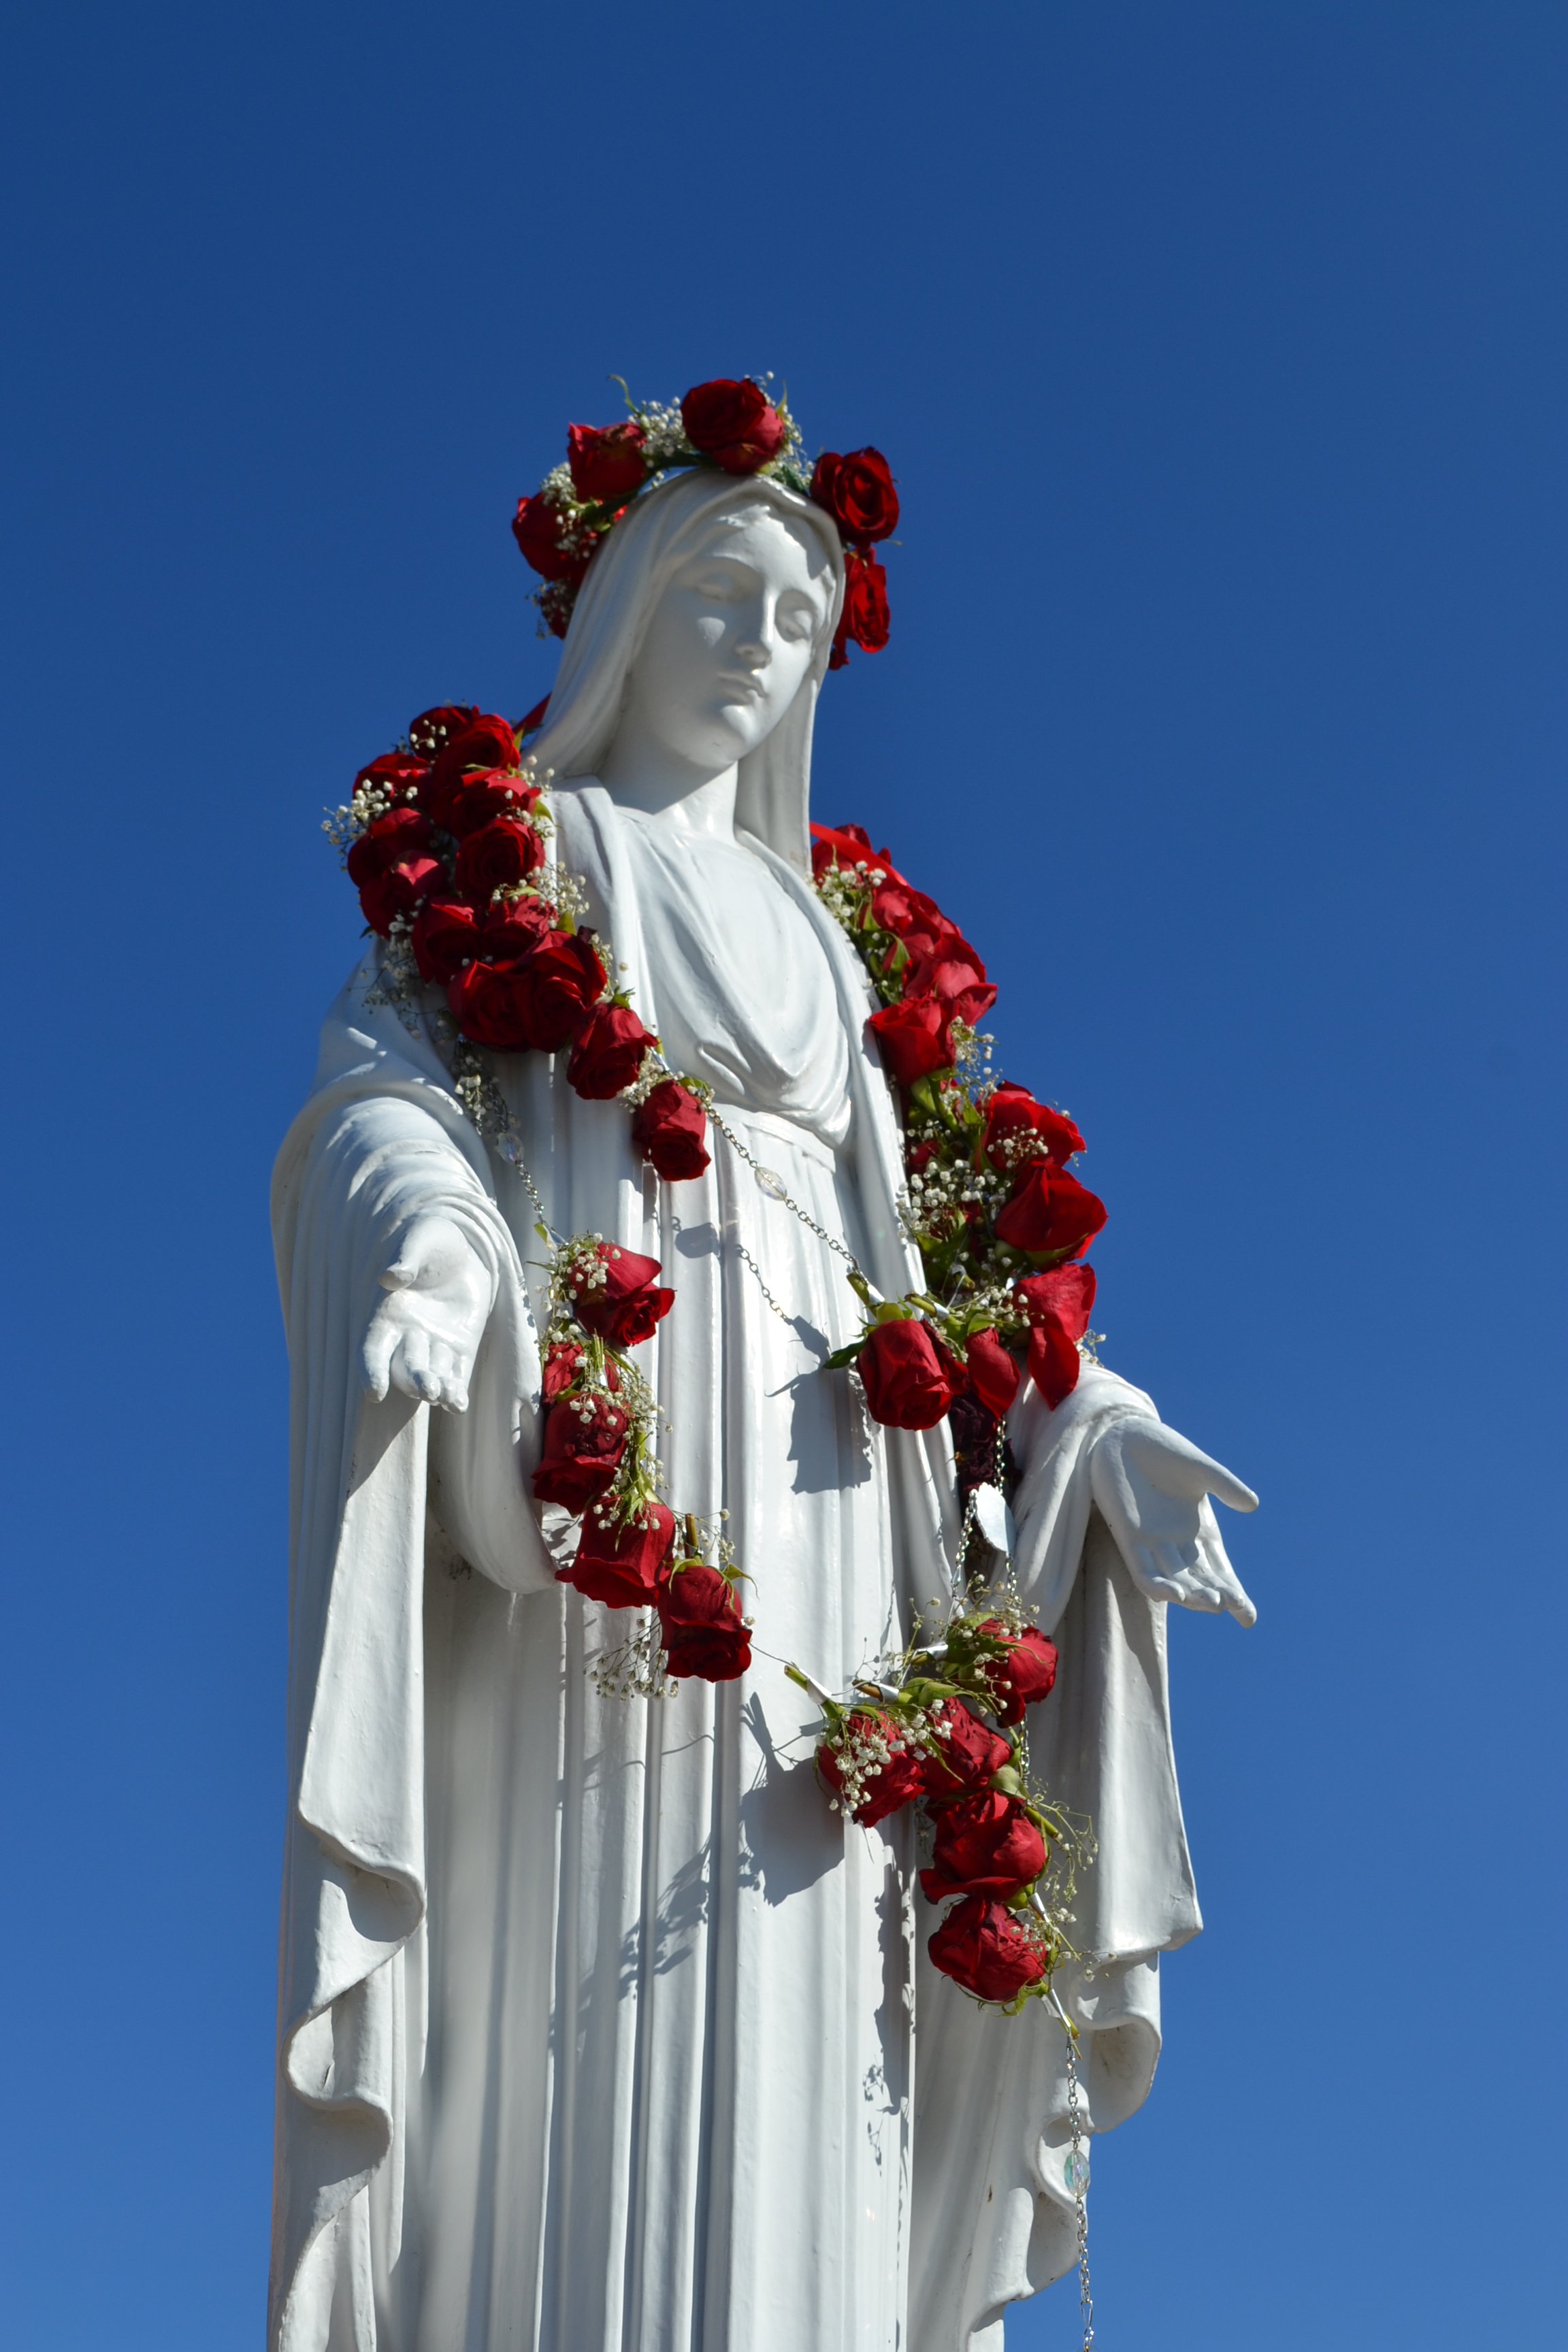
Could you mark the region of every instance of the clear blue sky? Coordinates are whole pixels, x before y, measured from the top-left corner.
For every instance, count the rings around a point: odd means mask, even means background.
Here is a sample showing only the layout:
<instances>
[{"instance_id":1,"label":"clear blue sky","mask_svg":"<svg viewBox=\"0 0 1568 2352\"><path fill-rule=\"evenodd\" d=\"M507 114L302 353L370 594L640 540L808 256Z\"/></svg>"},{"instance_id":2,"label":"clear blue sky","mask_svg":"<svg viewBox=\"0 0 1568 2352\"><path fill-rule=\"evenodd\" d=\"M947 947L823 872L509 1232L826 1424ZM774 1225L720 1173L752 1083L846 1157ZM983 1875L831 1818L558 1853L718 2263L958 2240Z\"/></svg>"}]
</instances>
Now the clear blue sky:
<instances>
[{"instance_id":1,"label":"clear blue sky","mask_svg":"<svg viewBox=\"0 0 1568 2352\"><path fill-rule=\"evenodd\" d=\"M1091 2229L1104 2352L1356 2352L1549 2342L1561 2326L1563 1092L1559 1036L1568 511L1568 15L1518 0L730 7L354 5L57 5L11 14L0 73L6 219L5 724L16 909L6 1309L12 1355L6 1612L2 2352L239 2352L261 2340L285 1625L285 1369L264 1213L268 1169L357 932L318 814L420 706L451 696L518 713L551 682L507 520L581 421L614 416L613 371L665 397L710 374L777 369L815 446L880 445L900 478L891 647L826 685L816 813L863 820L990 955L1005 1066L1079 1116L1111 1220L1096 1253L1109 1358L1265 1497L1234 1544L1260 1624L1176 1618L1172 1647L1179 1757L1208 1932L1166 1969L1167 2052L1146 2111L1097 2153ZM1009 2325L1009 2352L1072 2345L1077 2303L1065 2284Z\"/></svg>"}]
</instances>

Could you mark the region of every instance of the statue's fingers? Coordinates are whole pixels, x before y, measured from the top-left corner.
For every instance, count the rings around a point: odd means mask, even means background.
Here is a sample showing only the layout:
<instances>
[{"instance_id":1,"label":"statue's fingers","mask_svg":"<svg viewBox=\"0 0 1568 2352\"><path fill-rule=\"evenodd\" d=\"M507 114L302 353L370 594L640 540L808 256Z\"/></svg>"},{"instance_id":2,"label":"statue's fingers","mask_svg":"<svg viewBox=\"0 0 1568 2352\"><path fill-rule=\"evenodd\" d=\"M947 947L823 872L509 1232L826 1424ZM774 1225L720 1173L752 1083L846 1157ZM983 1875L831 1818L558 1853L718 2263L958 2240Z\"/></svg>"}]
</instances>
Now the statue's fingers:
<instances>
[{"instance_id":1,"label":"statue's fingers","mask_svg":"<svg viewBox=\"0 0 1568 2352\"><path fill-rule=\"evenodd\" d=\"M1229 1612L1243 1627L1256 1623L1258 1612L1230 1561L1216 1525L1211 1525L1200 1539L1205 1570L1219 1596L1219 1605Z\"/></svg>"},{"instance_id":2,"label":"statue's fingers","mask_svg":"<svg viewBox=\"0 0 1568 2352\"><path fill-rule=\"evenodd\" d=\"M391 1365L391 1379L398 1390L418 1402L430 1402L437 1384L430 1370L428 1334L417 1325L404 1329Z\"/></svg>"},{"instance_id":3,"label":"statue's fingers","mask_svg":"<svg viewBox=\"0 0 1568 2352\"><path fill-rule=\"evenodd\" d=\"M362 1350L362 1365L365 1390L379 1401L384 1399L388 1391L392 1358L397 1343L398 1333L389 1318L378 1310L372 1319Z\"/></svg>"},{"instance_id":4,"label":"statue's fingers","mask_svg":"<svg viewBox=\"0 0 1568 2352\"><path fill-rule=\"evenodd\" d=\"M1194 1500L1210 1492L1237 1510L1247 1512L1257 1508L1259 1497L1224 1465L1174 1431L1161 1423L1158 1436L1140 1431L1140 1457L1153 1483L1166 1491L1176 1491Z\"/></svg>"}]
</instances>

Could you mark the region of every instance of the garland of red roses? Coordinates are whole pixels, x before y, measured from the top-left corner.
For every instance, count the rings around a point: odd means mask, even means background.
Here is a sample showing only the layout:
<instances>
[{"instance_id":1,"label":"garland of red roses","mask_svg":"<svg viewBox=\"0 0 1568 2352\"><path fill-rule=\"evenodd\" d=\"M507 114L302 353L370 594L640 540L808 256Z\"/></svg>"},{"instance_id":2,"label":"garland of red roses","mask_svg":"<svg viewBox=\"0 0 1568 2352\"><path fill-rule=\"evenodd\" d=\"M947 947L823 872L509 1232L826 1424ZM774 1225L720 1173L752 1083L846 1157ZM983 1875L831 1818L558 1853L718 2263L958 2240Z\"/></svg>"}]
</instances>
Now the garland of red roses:
<instances>
[{"instance_id":1,"label":"garland of red roses","mask_svg":"<svg viewBox=\"0 0 1568 2352\"><path fill-rule=\"evenodd\" d=\"M909 1182L904 1222L921 1250L926 1288L881 1301L853 1261L848 1275L868 1312L863 1332L828 1363L856 1366L873 1419L918 1431L951 1415L966 1485L974 1487L1026 1370L1053 1407L1075 1385L1095 1279L1080 1256L1105 1213L1065 1165L1083 1143L1077 1125L1020 1087L990 1080L974 1027L996 998L977 952L858 827L813 828L814 875L819 893L857 946L882 1003L869 1021L903 1100ZM413 720L405 741L360 772L350 803L328 818L371 929L384 941L378 992L411 1022L420 986L444 985L447 1010L436 1020L465 1109L531 1190L517 1134L481 1051L567 1053L567 1082L585 1099L626 1101L637 1147L667 1181L692 1179L708 1168L706 1087L668 1071L657 1041L608 977L614 956L581 922L582 893L549 856L554 825L543 786L508 721L468 706L438 706ZM954 1612L940 1642L906 1654L870 1705L828 1698L820 1769L852 1817L866 1823L918 1801L935 1832L927 1896L957 1901L929 1944L936 1965L981 1999L1013 2005L1047 1985L1065 1942L1066 1905L1044 1900L1040 1885L1069 1847L1063 1816L1028 1785L1026 1744L1012 1728L1053 1684L1057 1653L1005 1593L1000 1603ZM553 1234L540 1210L539 1232L550 1251L542 1391L546 1418L533 1494L580 1522L575 1553L557 1577L609 1607L654 1612L598 1669L604 1689L658 1695L677 1678L736 1679L752 1661L737 1566L722 1532L663 1500L654 1399L628 1351L649 1338L674 1301L657 1260L589 1235Z\"/></svg>"},{"instance_id":2,"label":"garland of red roses","mask_svg":"<svg viewBox=\"0 0 1568 2352\"><path fill-rule=\"evenodd\" d=\"M566 460L546 476L537 494L521 499L511 528L520 550L544 583L535 594L544 629L563 637L591 558L636 498L677 468L712 468L734 477L761 476L779 480L830 514L845 547L846 598L829 656L829 667L844 667L850 642L871 653L886 647L890 631L885 569L870 551L896 529L900 509L888 462L875 447L821 455L808 471L800 437L785 400L773 401L756 378L710 380L689 390L678 405L626 400L627 420L606 426L569 425Z\"/></svg>"},{"instance_id":3,"label":"garland of red roses","mask_svg":"<svg viewBox=\"0 0 1568 2352\"><path fill-rule=\"evenodd\" d=\"M579 1520L577 1549L557 1578L613 1608L652 1609L653 1616L597 1669L605 1690L659 1696L679 1678L736 1679L751 1664L749 1628L736 1589L741 1575L721 1529L668 1507L657 1448L657 1403L628 1351L649 1338L674 1301L657 1260L589 1234L564 1237L551 1232L522 1159L521 1140L481 1051L567 1053L566 1080L586 1100L626 1099L637 1150L666 1181L691 1180L707 1169L705 1087L667 1073L658 1042L609 978L614 953L580 922L584 901L574 880L549 858L554 824L542 785L507 720L466 706L437 706L413 720L405 741L361 770L350 802L327 818L370 929L385 943L375 993L417 1028L420 987L443 986L447 1005L433 1024L450 1058L455 1090L479 1132L517 1169L541 1212L537 1231L550 1252L542 1382L544 1422L534 1496Z\"/></svg>"}]
</instances>

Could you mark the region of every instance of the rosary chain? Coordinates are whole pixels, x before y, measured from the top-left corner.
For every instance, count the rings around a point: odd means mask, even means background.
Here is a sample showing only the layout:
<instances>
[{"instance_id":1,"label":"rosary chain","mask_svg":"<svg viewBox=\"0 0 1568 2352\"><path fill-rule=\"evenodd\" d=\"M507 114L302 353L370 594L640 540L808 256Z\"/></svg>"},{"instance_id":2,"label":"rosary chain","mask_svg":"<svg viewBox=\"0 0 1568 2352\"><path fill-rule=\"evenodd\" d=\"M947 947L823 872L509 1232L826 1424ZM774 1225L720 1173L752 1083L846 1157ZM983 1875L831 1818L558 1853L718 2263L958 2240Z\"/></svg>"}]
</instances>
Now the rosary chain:
<instances>
[{"instance_id":1,"label":"rosary chain","mask_svg":"<svg viewBox=\"0 0 1568 2352\"><path fill-rule=\"evenodd\" d=\"M726 1139L736 1153L758 1177L770 1179L769 1192L822 1242L839 1255L862 1280L866 1278L854 1255L844 1243L825 1229L783 1190L773 1192L772 1187L780 1181L773 1171L763 1170L710 1102L708 1107L709 1120Z\"/></svg>"},{"instance_id":2,"label":"rosary chain","mask_svg":"<svg viewBox=\"0 0 1568 2352\"><path fill-rule=\"evenodd\" d=\"M1066 2031L1068 2108L1071 2138L1070 2174L1076 2206L1078 2261L1083 2352L1091 2352L1094 2341L1093 2313L1088 2248L1087 2194L1087 2163L1082 2155L1082 2130L1079 2102L1075 2037L1069 2028Z\"/></svg>"}]
</instances>

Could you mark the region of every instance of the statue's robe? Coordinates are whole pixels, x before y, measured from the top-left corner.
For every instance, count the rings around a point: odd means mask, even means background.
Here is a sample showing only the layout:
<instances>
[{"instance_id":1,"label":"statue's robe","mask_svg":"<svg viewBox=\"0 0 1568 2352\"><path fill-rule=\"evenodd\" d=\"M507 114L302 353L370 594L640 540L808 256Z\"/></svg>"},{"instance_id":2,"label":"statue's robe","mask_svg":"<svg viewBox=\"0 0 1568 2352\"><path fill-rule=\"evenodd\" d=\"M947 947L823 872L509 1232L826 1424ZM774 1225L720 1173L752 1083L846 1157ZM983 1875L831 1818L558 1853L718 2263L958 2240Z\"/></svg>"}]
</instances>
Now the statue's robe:
<instances>
[{"instance_id":1,"label":"statue's robe","mask_svg":"<svg viewBox=\"0 0 1568 2352\"><path fill-rule=\"evenodd\" d=\"M700 1180L662 1186L633 1157L625 1106L579 1100L558 1056L498 1057L550 1222L659 1256L678 1304L639 1356L671 1424L661 1443L678 1507L729 1516L758 1646L744 1681L653 1702L598 1697L584 1668L633 1622L555 1581L560 1530L530 1500L539 1438L541 1248L524 1187L466 1121L426 1026L375 1002L374 951L327 1017L315 1089L279 1155L273 1213L293 1381L291 1637L271 2337L292 2352L1001 2352L1003 2310L1072 2263L1062 2031L1039 2002L1014 2020L982 2011L931 1969L910 1814L864 1832L830 1811L812 1772L812 1706L782 1673L786 1657L838 1687L945 1590L955 1518L945 1440L872 1426L852 1380L816 1368L859 1320L841 1263L718 1138ZM823 1230L843 1239L889 1295L920 1281L896 1214L902 1156L893 1101L864 1026L871 998L858 961L799 874L754 840L750 903L793 967L759 990L711 858L683 890L667 847L589 783L557 794L563 864L582 874L642 1016L717 1072L723 1115ZM1089 1444L1110 1417L1155 1414L1148 1397L1095 1366L1055 1413L1033 1391L1014 1410L1019 1581L1063 1652L1057 1693L1031 1716L1035 1769L1057 1798L1093 1816L1100 1853L1078 1900L1078 1938L1099 1960L1058 1980L1085 2034L1085 2106L1104 2130L1142 2103L1158 2054L1157 1957L1199 1927L1169 1740L1163 1611L1137 1593L1089 1498ZM495 1297L463 1416L363 1394L360 1347L408 1219L434 1208L456 1221L489 1272Z\"/></svg>"}]
</instances>

